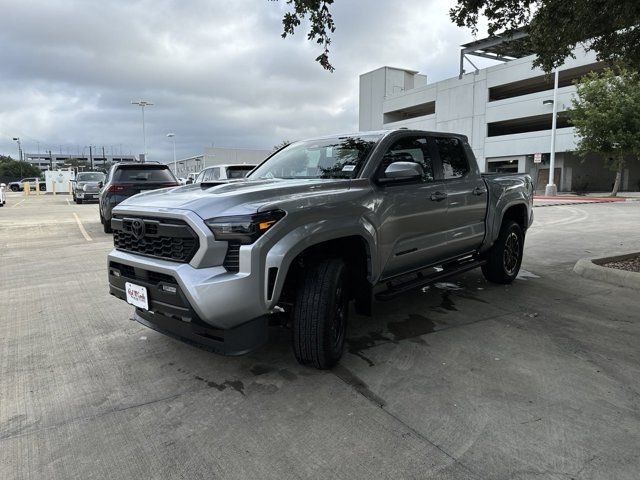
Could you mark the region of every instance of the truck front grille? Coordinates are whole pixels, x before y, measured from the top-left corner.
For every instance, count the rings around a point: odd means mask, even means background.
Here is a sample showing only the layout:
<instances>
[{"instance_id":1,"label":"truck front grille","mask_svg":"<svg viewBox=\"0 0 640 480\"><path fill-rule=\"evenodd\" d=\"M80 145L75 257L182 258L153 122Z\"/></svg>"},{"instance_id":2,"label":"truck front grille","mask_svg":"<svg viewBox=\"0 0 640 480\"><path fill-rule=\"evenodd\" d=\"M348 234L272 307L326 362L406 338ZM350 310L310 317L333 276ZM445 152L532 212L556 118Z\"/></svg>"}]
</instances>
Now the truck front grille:
<instances>
[{"instance_id":1,"label":"truck front grille","mask_svg":"<svg viewBox=\"0 0 640 480\"><path fill-rule=\"evenodd\" d=\"M189 225L184 221L175 219L126 217L115 217L111 220L114 233L114 245L116 249L137 254L183 263L189 262L193 258L199 247L198 237Z\"/></svg>"},{"instance_id":2,"label":"truck front grille","mask_svg":"<svg viewBox=\"0 0 640 480\"><path fill-rule=\"evenodd\" d=\"M239 250L241 245L239 242L235 242L229 241L226 254L223 265L227 271L232 272L239 272Z\"/></svg>"}]
</instances>

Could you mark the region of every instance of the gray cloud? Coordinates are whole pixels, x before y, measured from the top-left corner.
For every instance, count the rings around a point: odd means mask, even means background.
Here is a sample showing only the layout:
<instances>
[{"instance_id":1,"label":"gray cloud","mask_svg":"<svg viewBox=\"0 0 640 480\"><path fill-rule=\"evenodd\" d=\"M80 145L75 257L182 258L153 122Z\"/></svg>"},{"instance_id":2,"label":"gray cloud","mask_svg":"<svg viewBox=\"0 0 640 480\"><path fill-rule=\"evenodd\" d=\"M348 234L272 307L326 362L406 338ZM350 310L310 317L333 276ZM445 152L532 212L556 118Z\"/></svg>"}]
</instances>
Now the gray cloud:
<instances>
[{"instance_id":1,"label":"gray cloud","mask_svg":"<svg viewBox=\"0 0 640 480\"><path fill-rule=\"evenodd\" d=\"M447 13L452 1L405 0L399 3L380 0L337 0L334 11L337 28L331 48L335 74L324 72L313 60L319 52L318 46L307 42L303 32L285 40L280 38L283 2L248 0L240 2L208 0L102 1L71 0L45 1L4 0L0 42L0 152L16 155L12 136L21 136L28 151L51 149L77 149L93 143L136 153L142 150L140 111L128 102L142 97L156 103L147 112L147 140L150 158L165 160L171 156L166 132L175 132L179 156L196 154L209 145L268 148L286 138L291 139L357 129L357 91L359 74L383 65L412 68L427 74L431 82L457 74L458 45L471 39L470 33L451 25Z\"/></svg>"}]
</instances>

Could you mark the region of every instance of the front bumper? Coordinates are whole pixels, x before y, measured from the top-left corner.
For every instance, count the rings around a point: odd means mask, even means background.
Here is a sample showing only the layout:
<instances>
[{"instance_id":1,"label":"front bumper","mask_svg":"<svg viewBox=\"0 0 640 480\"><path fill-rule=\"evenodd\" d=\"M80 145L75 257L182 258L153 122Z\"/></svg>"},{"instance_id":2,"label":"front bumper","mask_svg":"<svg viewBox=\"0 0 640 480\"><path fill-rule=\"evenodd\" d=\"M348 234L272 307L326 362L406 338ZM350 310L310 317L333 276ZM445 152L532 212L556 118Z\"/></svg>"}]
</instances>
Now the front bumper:
<instances>
[{"instance_id":1,"label":"front bumper","mask_svg":"<svg viewBox=\"0 0 640 480\"><path fill-rule=\"evenodd\" d=\"M149 309L167 312L178 317L195 318L214 328L227 329L234 328L253 319L270 313L263 291L264 285L258 272L248 273L231 273L221 266L202 268L195 268L189 264L140 256L114 249L108 256L110 292L115 295L118 288L124 296L124 285L127 281L147 288L151 304ZM168 292L175 288L175 293Z\"/></svg>"},{"instance_id":2,"label":"front bumper","mask_svg":"<svg viewBox=\"0 0 640 480\"><path fill-rule=\"evenodd\" d=\"M148 295L149 311L136 308L134 319L148 327L168 335L224 355L241 355L260 347L267 339L268 315L243 312L246 299L237 298L233 299L228 296L229 289L220 283L208 290L209 300L219 304L212 311L214 320L205 321L197 312L204 306L191 303L191 295L187 288L207 289L206 283L197 285L190 283L189 276L183 273L178 278L177 268L170 274L141 268L139 261L135 266L130 263L125 263L128 259L119 258L118 254L126 256L126 253L115 251L109 255L109 294L126 301L125 284L128 282L145 287Z\"/></svg>"},{"instance_id":3,"label":"front bumper","mask_svg":"<svg viewBox=\"0 0 640 480\"><path fill-rule=\"evenodd\" d=\"M99 193L98 193L77 192L75 194L76 198L80 199L89 200L97 200L98 198Z\"/></svg>"}]
</instances>

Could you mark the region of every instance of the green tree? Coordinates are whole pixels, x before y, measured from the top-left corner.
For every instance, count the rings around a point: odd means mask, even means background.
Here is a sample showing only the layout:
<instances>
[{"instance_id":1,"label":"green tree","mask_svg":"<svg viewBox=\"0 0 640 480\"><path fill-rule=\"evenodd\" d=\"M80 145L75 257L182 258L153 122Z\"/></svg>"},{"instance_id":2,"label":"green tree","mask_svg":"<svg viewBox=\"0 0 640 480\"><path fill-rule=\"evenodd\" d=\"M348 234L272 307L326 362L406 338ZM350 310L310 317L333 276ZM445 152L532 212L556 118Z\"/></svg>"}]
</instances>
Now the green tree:
<instances>
[{"instance_id":1,"label":"green tree","mask_svg":"<svg viewBox=\"0 0 640 480\"><path fill-rule=\"evenodd\" d=\"M562 64L567 57L572 56L572 50L580 43L587 49L597 52L598 59L623 64L635 70L640 70L640 2L636 0L458 0L457 5L450 10L450 17L456 25L469 27L476 32L479 18L484 15L488 22L488 31L490 35L500 32L524 28L529 35L527 40L536 57L534 65L539 66L547 72Z\"/></svg>"},{"instance_id":2,"label":"green tree","mask_svg":"<svg viewBox=\"0 0 640 480\"><path fill-rule=\"evenodd\" d=\"M12 181L20 180L20 179L28 177L39 177L43 174L40 169L26 162L20 162L13 159L9 156L0 156L0 178Z\"/></svg>"},{"instance_id":3,"label":"green tree","mask_svg":"<svg viewBox=\"0 0 640 480\"><path fill-rule=\"evenodd\" d=\"M329 9L335 0L285 0L290 9L284 16L282 21L283 25L282 39L289 35L293 35L297 27L299 27L303 19L307 18L309 21L309 29L307 33L307 40L314 41L322 47L322 52L315 60L326 70L333 72L334 68L329 61L329 46L331 42L330 34L335 31L335 27L333 19Z\"/></svg>"},{"instance_id":4,"label":"green tree","mask_svg":"<svg viewBox=\"0 0 640 480\"><path fill-rule=\"evenodd\" d=\"M562 64L567 57L572 56L572 51L579 43L596 52L599 59L621 63L634 70L640 71L640 1L636 0L458 0L457 5L450 10L450 18L456 25L470 27L475 34L480 17L486 17L489 36L522 28L529 34L528 40L530 49L537 55L533 65L539 66L548 72ZM328 71L335 70L329 61L330 34L336 30L330 10L333 0L286 0L291 10L283 16L284 36L292 35L303 19L307 18L309 25L307 38L322 45L325 51L315 59ZM365 0L360 0L365 8Z\"/></svg>"},{"instance_id":5,"label":"green tree","mask_svg":"<svg viewBox=\"0 0 640 480\"><path fill-rule=\"evenodd\" d=\"M578 136L577 153L583 155L590 152L598 153L606 157L610 166L616 173L612 196L616 196L619 189L626 157L634 157L636 162L640 153L640 73L623 69L616 71L607 68L601 75L591 73L576 83L577 95L572 101L572 108L568 111L570 122L574 125Z\"/></svg>"},{"instance_id":6,"label":"green tree","mask_svg":"<svg viewBox=\"0 0 640 480\"><path fill-rule=\"evenodd\" d=\"M292 142L288 140L283 140L283 141L273 147L273 151L276 151L281 149L291 144Z\"/></svg>"}]
</instances>

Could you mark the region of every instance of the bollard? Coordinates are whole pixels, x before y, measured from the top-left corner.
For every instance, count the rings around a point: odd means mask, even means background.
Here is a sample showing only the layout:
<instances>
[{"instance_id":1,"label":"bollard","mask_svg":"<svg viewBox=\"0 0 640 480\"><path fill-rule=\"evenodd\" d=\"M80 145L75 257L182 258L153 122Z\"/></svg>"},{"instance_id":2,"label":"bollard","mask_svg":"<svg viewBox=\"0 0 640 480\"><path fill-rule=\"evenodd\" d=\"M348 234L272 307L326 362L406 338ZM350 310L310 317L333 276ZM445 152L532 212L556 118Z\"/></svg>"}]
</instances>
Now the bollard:
<instances>
[{"instance_id":1,"label":"bollard","mask_svg":"<svg viewBox=\"0 0 640 480\"><path fill-rule=\"evenodd\" d=\"M28 196L30 193L30 186L29 182L24 182L23 184L23 188L24 196Z\"/></svg>"},{"instance_id":2,"label":"bollard","mask_svg":"<svg viewBox=\"0 0 640 480\"><path fill-rule=\"evenodd\" d=\"M35 189L36 195L40 195L40 182L38 181L36 181Z\"/></svg>"},{"instance_id":3,"label":"bollard","mask_svg":"<svg viewBox=\"0 0 640 480\"><path fill-rule=\"evenodd\" d=\"M72 183L70 180L68 183L68 192L71 196L73 192L72 191Z\"/></svg>"},{"instance_id":4,"label":"bollard","mask_svg":"<svg viewBox=\"0 0 640 480\"><path fill-rule=\"evenodd\" d=\"M56 193L56 183L54 180L52 183L52 193L55 197Z\"/></svg>"}]
</instances>

